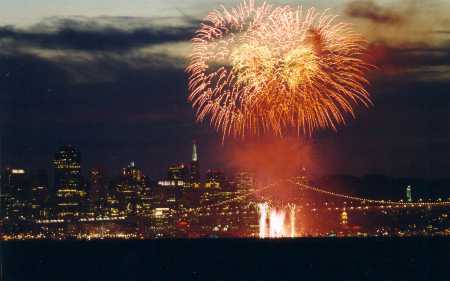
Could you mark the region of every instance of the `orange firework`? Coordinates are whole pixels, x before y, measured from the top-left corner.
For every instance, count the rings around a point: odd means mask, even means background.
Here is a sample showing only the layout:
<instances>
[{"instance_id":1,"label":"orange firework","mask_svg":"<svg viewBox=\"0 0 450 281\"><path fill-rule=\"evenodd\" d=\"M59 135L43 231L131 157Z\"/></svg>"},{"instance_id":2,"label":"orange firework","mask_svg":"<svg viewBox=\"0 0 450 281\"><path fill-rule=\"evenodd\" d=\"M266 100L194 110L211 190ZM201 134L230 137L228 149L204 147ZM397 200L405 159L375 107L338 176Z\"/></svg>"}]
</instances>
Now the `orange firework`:
<instances>
[{"instance_id":1,"label":"orange firework","mask_svg":"<svg viewBox=\"0 0 450 281\"><path fill-rule=\"evenodd\" d=\"M258 6L252 1L245 1L230 11L223 7L210 13L204 20L192 41L193 49L187 69L189 76L189 98L196 113L198 122L209 119L212 126L218 130L224 137L230 135L243 138L248 135L259 135L267 133L282 135L292 128L296 128L298 133L311 134L318 128L329 128L336 130L338 124L345 124L346 115L354 116L354 105L361 104L367 107L371 104L370 97L364 86L368 83L364 74L370 66L361 58L365 51L365 41L345 23L334 23L335 17L326 12L318 13L312 8L304 12L301 7L293 8L289 6L273 7L264 3Z\"/></svg>"}]
</instances>

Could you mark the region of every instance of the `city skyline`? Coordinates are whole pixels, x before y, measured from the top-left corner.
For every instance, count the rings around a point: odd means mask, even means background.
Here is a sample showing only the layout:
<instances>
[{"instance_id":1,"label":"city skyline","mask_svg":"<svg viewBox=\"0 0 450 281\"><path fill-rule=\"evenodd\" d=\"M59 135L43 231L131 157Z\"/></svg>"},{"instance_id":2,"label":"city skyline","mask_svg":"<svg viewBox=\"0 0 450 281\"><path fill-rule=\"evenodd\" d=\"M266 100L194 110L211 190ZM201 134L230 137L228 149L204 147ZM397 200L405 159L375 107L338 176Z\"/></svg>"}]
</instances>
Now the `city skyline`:
<instances>
[{"instance_id":1,"label":"city skyline","mask_svg":"<svg viewBox=\"0 0 450 281\"><path fill-rule=\"evenodd\" d=\"M132 161L114 178L105 178L101 170L90 168L88 177L83 179L80 174L82 157L80 151L72 146L61 146L54 155L54 183L50 183L48 174L15 168L2 171L2 191L1 196L2 240L55 239L143 239L166 238L232 237L272 238L320 237L445 236L449 233L446 210L450 204L445 182L430 185L413 179L394 182L378 177L364 179L363 188L353 189L357 187L348 180L345 191L338 191L335 186L322 182L326 189L319 187L309 179L305 169L300 169L294 177L282 179L261 185L251 173L242 172L230 177L216 170L207 170L205 180L199 180L199 156L197 152L197 143L193 141L191 165L176 164L168 167L166 179L156 182L148 181L141 169ZM368 196L362 194L373 193L374 185L379 190ZM316 216L323 216L321 220L315 220ZM427 217L417 221L417 216ZM415 224L408 223L413 219Z\"/></svg>"},{"instance_id":2,"label":"city skyline","mask_svg":"<svg viewBox=\"0 0 450 281\"><path fill-rule=\"evenodd\" d=\"M119 164L117 168L113 168L101 161L97 161L93 165L91 161L85 161L90 157L83 157L82 164L82 168L80 168L80 174L83 178L87 178L92 170L99 170L110 179L122 174L124 167L137 164L144 172L147 178L155 182L166 179L169 170L183 166L188 169L191 167L194 155L193 150L187 150L185 154L191 156L183 159L164 159L159 163L167 163L167 164L149 168L144 167L138 162L133 159L129 159L124 162ZM270 167L266 169L258 168L258 161L243 169L243 164L248 164L249 159L246 159L243 163L241 158L235 162L239 164L225 166L225 168L219 165L213 166L205 165L206 169L201 171L200 176L200 180L205 180L205 176L210 172L219 171L223 173L236 174L242 171L246 171L254 173L256 177L263 175L267 172L269 174L260 178L266 180L274 180L281 177L283 174L275 172ZM316 173L312 170L304 163L296 161L293 168L290 167L285 175L293 175L302 169L307 169L310 177L316 179L325 178L331 176L341 176L362 177L377 176L401 179L403 178L422 179L414 175L410 176L399 176L377 173L367 173L358 175L353 173ZM7 164L3 163L2 170L9 169L17 169L25 171L29 174L44 172L49 176L54 175L55 171L54 164L54 153L49 155L49 159L47 165L41 166L30 166L25 163L13 164ZM80 154L84 154L78 147L71 144L63 144L58 148L68 147L72 147L77 150ZM447 180L447 176L433 178L421 177L425 180ZM277 163L274 164L275 170L287 168ZM250 152L247 158L255 155L251 153L259 153L259 148ZM197 150L197 140L192 141ZM270 156L265 162L271 162ZM270 177L273 172L274 178ZM185 144L185 148L190 147ZM282 159L277 159L275 160L282 161Z\"/></svg>"},{"instance_id":3,"label":"city skyline","mask_svg":"<svg viewBox=\"0 0 450 281\"><path fill-rule=\"evenodd\" d=\"M33 172L45 171L50 174L55 174L55 165L60 165L60 160L58 158L64 149L72 149L76 151L78 167L80 171L80 175L87 178L92 170L101 170L103 173L108 172L107 174L112 177L122 174L124 167L132 165L135 166L137 162L132 159L130 159L126 162L118 169L113 170L105 169L105 163L99 163L96 165L89 166L85 164L84 160L90 157L80 157L85 154L77 147L71 144L63 144L52 154L47 166L30 167L25 164L19 165L3 165L2 170L8 169L12 170L17 169L25 171L28 173ZM151 180L156 181L160 179L163 179L167 176L168 170L170 174L171 169L186 168L190 171L193 165L198 165L199 162L198 145L196 140L192 140L192 144L190 158L186 159L167 159L163 160L170 164L157 168L163 171L159 174L150 178ZM205 171L202 171L197 167L193 169L199 169L193 177L189 179L196 180L205 179L204 177L208 172L215 171L222 171L217 167L207 167ZM152 175L151 170L146 170L141 168L147 176ZM186 149L190 146L186 145Z\"/></svg>"}]
</instances>

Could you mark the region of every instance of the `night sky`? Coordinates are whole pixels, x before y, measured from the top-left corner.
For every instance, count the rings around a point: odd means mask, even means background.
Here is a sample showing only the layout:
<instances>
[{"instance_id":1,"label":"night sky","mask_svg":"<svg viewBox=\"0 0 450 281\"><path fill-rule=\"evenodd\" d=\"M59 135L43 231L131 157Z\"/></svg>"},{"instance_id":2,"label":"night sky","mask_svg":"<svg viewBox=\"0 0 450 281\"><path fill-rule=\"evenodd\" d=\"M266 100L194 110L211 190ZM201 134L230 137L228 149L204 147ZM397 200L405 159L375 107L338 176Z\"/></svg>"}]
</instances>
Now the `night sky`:
<instances>
[{"instance_id":1,"label":"night sky","mask_svg":"<svg viewBox=\"0 0 450 281\"><path fill-rule=\"evenodd\" d=\"M31 168L48 168L55 151L61 144L73 144L81 150L83 169L98 166L113 174L132 160L152 177L161 176L169 164L189 160L192 138L198 139L201 168L213 167L226 168L230 166L228 152L237 148L250 147L255 144L227 140L222 145L220 136L206 124L195 124L192 108L187 101L187 76L184 71L190 47L189 42L204 15L222 3L229 7L237 1L190 0L186 1L112 1L9 0L0 2L0 124L2 139L2 164ZM321 174L340 173L359 175L378 173L398 177L418 177L437 178L450 176L450 14L450 1L407 1L267 1L274 4L281 3L301 4L306 7L331 8L331 12L341 15L337 20L350 21L369 41L369 60L378 67L369 74L374 107L358 110L357 118L335 132L319 132L310 139L299 138L297 142L306 142L310 148L311 170Z\"/></svg>"}]
</instances>

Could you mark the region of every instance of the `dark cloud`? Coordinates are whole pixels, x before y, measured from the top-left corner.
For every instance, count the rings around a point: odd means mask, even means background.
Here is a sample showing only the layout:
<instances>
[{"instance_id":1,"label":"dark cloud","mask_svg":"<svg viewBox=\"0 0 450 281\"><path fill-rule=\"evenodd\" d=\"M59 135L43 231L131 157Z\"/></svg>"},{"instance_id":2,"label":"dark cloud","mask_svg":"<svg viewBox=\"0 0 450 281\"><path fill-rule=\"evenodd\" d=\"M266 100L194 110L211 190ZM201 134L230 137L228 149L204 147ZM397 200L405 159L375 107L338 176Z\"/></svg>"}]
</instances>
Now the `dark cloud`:
<instances>
[{"instance_id":1,"label":"dark cloud","mask_svg":"<svg viewBox=\"0 0 450 281\"><path fill-rule=\"evenodd\" d=\"M226 155L222 155L231 141L222 146L220 138L207 124L195 125L192 109L187 101L186 76L182 67L176 66L184 58L173 58L170 53L133 54L133 48L169 43L183 42L190 38L197 23L193 22L176 26L144 24L145 20L133 18L75 19L48 20L27 30L5 27L0 33L0 90L0 120L3 145L2 158L4 162L34 168L48 166L54 151L61 143L71 143L79 147L83 154L83 169L103 164L111 174L115 173L129 161L134 160L150 175L164 175L168 163L189 160L191 138L196 138L200 144L200 158L204 169L228 165ZM370 89L376 105L368 110L358 109L358 117L336 133L322 133L314 136L315 143L311 145L311 152L322 166L320 173L350 173L354 174L381 173L398 176L409 175L431 177L448 176L450 154L448 148L450 141L449 79L432 80L430 76L449 75L446 69L450 64L450 46L421 44L404 46L375 42L370 46L369 55L378 69L370 74ZM53 57L57 52L63 55L57 59ZM76 34L67 36L67 30ZM26 52L25 47L36 51ZM51 52L50 59L44 52ZM144 29L146 36L139 35Z\"/></svg>"},{"instance_id":2,"label":"dark cloud","mask_svg":"<svg viewBox=\"0 0 450 281\"><path fill-rule=\"evenodd\" d=\"M328 133L320 134L315 137L317 143L314 148L323 166L327 166L327 170L341 173L354 174L360 172L360 176L368 172L401 176L432 177L443 177L448 176L450 153L449 147L450 143L450 98L448 91L450 87L450 44L430 45L424 43L418 44L392 46L385 42L378 41L369 45L369 61L378 67L373 72L369 73L371 84L368 88L374 100L374 106L367 110L358 110L357 120L352 120L348 125L339 129L338 133Z\"/></svg>"},{"instance_id":3,"label":"dark cloud","mask_svg":"<svg viewBox=\"0 0 450 281\"><path fill-rule=\"evenodd\" d=\"M72 49L92 51L122 51L137 47L148 45L165 43L185 41L190 39L194 33L198 23L189 19L178 26L162 26L152 25L152 19L139 18L139 20L131 18L82 18L62 19L59 18L50 20L48 19L36 25L26 29L18 29L10 26L0 27L0 40L12 40L16 45L34 47L53 49ZM126 26L127 20L133 23Z\"/></svg>"},{"instance_id":4,"label":"dark cloud","mask_svg":"<svg viewBox=\"0 0 450 281\"><path fill-rule=\"evenodd\" d=\"M152 175L161 173L170 162L188 159L191 140L199 129L195 125L192 112L186 98L185 76L184 71L176 68L146 68L138 70L124 63L116 62L114 67L110 69L114 74L115 79L105 82L92 81L81 84L72 84L69 76L61 70L61 65L35 56L0 56L0 90L1 132L3 143L2 160L6 163L29 167L47 167L55 149L63 143L71 143L79 147L83 154L83 167L91 167L95 165L106 165L107 171L114 173L131 160L135 160Z\"/></svg>"},{"instance_id":5,"label":"dark cloud","mask_svg":"<svg viewBox=\"0 0 450 281\"><path fill-rule=\"evenodd\" d=\"M450 37L450 30L435 30L437 31L433 31L436 33L445 35L449 35Z\"/></svg>"},{"instance_id":6,"label":"dark cloud","mask_svg":"<svg viewBox=\"0 0 450 281\"><path fill-rule=\"evenodd\" d=\"M447 81L450 74L450 44L437 46L432 46L425 44L421 44L397 46L389 46L386 42L375 42L369 45L368 50L367 60L378 68L375 72L386 77L392 76L403 81L432 80L436 81L438 80ZM430 72L435 72L436 76L430 77Z\"/></svg>"},{"instance_id":7,"label":"dark cloud","mask_svg":"<svg viewBox=\"0 0 450 281\"><path fill-rule=\"evenodd\" d=\"M20 29L9 26L0 28L0 53L7 57L38 58L53 64L53 66L66 74L68 78L68 83L83 83L111 81L118 78L117 74L123 69L131 68L145 72L158 69L164 69L176 67L183 68L186 62L177 43L187 43L192 36L198 23L194 20L189 18L178 19L177 23L172 18L160 18L156 20L149 18L115 17L98 17L94 18L80 17L71 18L48 18L35 25L25 29Z\"/></svg>"},{"instance_id":8,"label":"dark cloud","mask_svg":"<svg viewBox=\"0 0 450 281\"><path fill-rule=\"evenodd\" d=\"M379 6L374 1L370 0L358 0L350 2L346 8L345 12L351 17L367 19L378 23L397 24L403 22L404 19L403 16L394 11L390 9Z\"/></svg>"},{"instance_id":9,"label":"dark cloud","mask_svg":"<svg viewBox=\"0 0 450 281\"><path fill-rule=\"evenodd\" d=\"M176 26L147 23L145 18L94 18L48 19L25 30L7 26L0 30L0 131L2 142L2 162L34 168L48 166L55 148L64 143L71 143L79 147L83 153L84 166L105 165L108 171L115 171L131 160L135 160L153 175L166 167L171 159L182 159L189 155L189 144L196 130L191 109L186 99L186 82L183 68L173 66L180 63L180 58L173 57L163 48L162 52L147 53L134 50L136 48L157 46L161 44L187 41L194 31L195 21L186 21ZM186 155L179 157L184 153L179 149L186 149Z\"/></svg>"}]
</instances>

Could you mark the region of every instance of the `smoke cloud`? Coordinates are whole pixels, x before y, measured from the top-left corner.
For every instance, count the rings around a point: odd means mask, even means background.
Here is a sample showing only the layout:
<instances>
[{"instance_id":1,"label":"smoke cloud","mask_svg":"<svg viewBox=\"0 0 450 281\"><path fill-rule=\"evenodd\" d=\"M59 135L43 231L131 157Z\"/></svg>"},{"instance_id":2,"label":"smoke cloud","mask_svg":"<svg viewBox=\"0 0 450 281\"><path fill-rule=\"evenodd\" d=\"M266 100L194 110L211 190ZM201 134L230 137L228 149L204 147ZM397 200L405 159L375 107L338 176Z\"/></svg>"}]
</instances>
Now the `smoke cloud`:
<instances>
[{"instance_id":1,"label":"smoke cloud","mask_svg":"<svg viewBox=\"0 0 450 281\"><path fill-rule=\"evenodd\" d=\"M382 7L370 0L364 1L355 1L351 2L346 8L346 12L349 16L357 18L362 18L370 20L377 23L397 24L403 22L403 16L396 12L390 9Z\"/></svg>"},{"instance_id":2,"label":"smoke cloud","mask_svg":"<svg viewBox=\"0 0 450 281\"><path fill-rule=\"evenodd\" d=\"M304 167L307 171L315 166L312 155L311 145L301 139L292 137L280 139L272 138L267 138L234 146L228 154L229 158L229 164L233 170L242 171L248 171L254 174L257 180L260 184L265 184L281 178L288 178L292 176L298 175Z\"/></svg>"}]
</instances>

